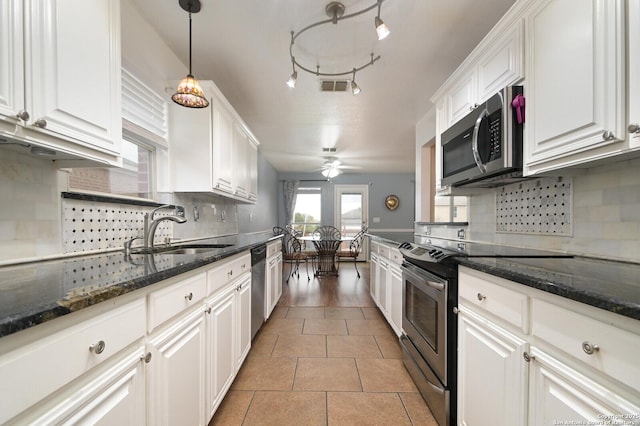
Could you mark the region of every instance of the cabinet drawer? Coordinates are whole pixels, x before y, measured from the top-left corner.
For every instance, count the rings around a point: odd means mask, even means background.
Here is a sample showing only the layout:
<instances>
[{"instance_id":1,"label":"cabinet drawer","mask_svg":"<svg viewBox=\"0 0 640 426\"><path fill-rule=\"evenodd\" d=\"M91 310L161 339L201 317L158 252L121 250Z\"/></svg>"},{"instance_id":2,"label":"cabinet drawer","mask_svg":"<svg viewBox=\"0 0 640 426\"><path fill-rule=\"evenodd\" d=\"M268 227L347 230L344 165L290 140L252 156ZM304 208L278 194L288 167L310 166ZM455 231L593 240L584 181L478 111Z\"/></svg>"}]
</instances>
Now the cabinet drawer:
<instances>
[{"instance_id":1,"label":"cabinet drawer","mask_svg":"<svg viewBox=\"0 0 640 426\"><path fill-rule=\"evenodd\" d=\"M250 253L243 253L216 263L214 267L207 272L207 294L210 295L228 283L237 278L243 273L251 270L251 258Z\"/></svg>"},{"instance_id":2,"label":"cabinet drawer","mask_svg":"<svg viewBox=\"0 0 640 426\"><path fill-rule=\"evenodd\" d=\"M383 244L379 244L378 253L380 257L384 257L388 259L389 258L390 250L389 246L387 246Z\"/></svg>"},{"instance_id":3,"label":"cabinet drawer","mask_svg":"<svg viewBox=\"0 0 640 426\"><path fill-rule=\"evenodd\" d=\"M276 254L282 250L282 243L279 239L277 242L273 242L268 244L267 247L267 252L265 256L270 257Z\"/></svg>"},{"instance_id":4,"label":"cabinet drawer","mask_svg":"<svg viewBox=\"0 0 640 426\"><path fill-rule=\"evenodd\" d=\"M403 258L400 252L400 250L394 247L389 249L389 258L392 263L394 263L398 265L402 264Z\"/></svg>"},{"instance_id":5,"label":"cabinet drawer","mask_svg":"<svg viewBox=\"0 0 640 426\"><path fill-rule=\"evenodd\" d=\"M526 334L528 331L528 320L529 316L528 305L528 296L508 288L500 284L501 279L490 275L475 271L471 274L461 270L459 274L459 296L468 306L472 306L480 308L516 327Z\"/></svg>"},{"instance_id":6,"label":"cabinet drawer","mask_svg":"<svg viewBox=\"0 0 640 426\"><path fill-rule=\"evenodd\" d=\"M534 299L532 305L532 329L533 335L547 342L568 354L639 391L640 389L640 365L637 360L640 352L640 335L634 334L598 320L544 301ZM589 354L590 348L586 345L596 345L598 349Z\"/></svg>"},{"instance_id":7,"label":"cabinet drawer","mask_svg":"<svg viewBox=\"0 0 640 426\"><path fill-rule=\"evenodd\" d=\"M146 308L144 298L102 314L15 350L0 357L0 425L9 419L78 377L95 366L103 362L135 341L144 337L145 331ZM97 349L99 342L105 342L102 350ZM94 350L89 349L93 344Z\"/></svg>"},{"instance_id":8,"label":"cabinet drawer","mask_svg":"<svg viewBox=\"0 0 640 426\"><path fill-rule=\"evenodd\" d=\"M181 312L195 305L206 296L206 273L203 272L195 276L191 277L162 289L149 294L149 314L148 331L150 332L158 326Z\"/></svg>"},{"instance_id":9,"label":"cabinet drawer","mask_svg":"<svg viewBox=\"0 0 640 426\"><path fill-rule=\"evenodd\" d=\"M370 252L373 253L378 254L379 252L379 248L380 244L378 242L371 240L370 247Z\"/></svg>"}]
</instances>

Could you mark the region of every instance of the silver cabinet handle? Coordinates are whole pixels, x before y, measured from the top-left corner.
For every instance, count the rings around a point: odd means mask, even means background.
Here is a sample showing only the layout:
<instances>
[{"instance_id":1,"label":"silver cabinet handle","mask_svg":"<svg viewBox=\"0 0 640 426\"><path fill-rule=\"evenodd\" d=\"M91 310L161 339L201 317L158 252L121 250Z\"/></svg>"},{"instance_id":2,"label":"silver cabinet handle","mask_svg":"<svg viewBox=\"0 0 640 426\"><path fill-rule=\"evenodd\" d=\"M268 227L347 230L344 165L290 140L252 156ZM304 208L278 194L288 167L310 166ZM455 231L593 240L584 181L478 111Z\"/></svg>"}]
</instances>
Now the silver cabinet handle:
<instances>
[{"instance_id":1,"label":"silver cabinet handle","mask_svg":"<svg viewBox=\"0 0 640 426\"><path fill-rule=\"evenodd\" d=\"M149 363L151 361L152 355L150 352L147 352L147 353L140 356L140 359L144 361L145 363Z\"/></svg>"},{"instance_id":2,"label":"silver cabinet handle","mask_svg":"<svg viewBox=\"0 0 640 426\"><path fill-rule=\"evenodd\" d=\"M528 363L534 360L535 360L535 356L532 355L527 352L524 352L523 355L524 360Z\"/></svg>"},{"instance_id":3,"label":"silver cabinet handle","mask_svg":"<svg viewBox=\"0 0 640 426\"><path fill-rule=\"evenodd\" d=\"M210 308L209 306L206 310L205 308L205 313L210 314L211 314L212 310L211 306Z\"/></svg>"},{"instance_id":4,"label":"silver cabinet handle","mask_svg":"<svg viewBox=\"0 0 640 426\"><path fill-rule=\"evenodd\" d=\"M599 351L599 346L595 344L593 344L587 341L583 341L585 342L582 342L582 348L585 353L589 355L593 355L594 353Z\"/></svg>"},{"instance_id":5,"label":"silver cabinet handle","mask_svg":"<svg viewBox=\"0 0 640 426\"><path fill-rule=\"evenodd\" d=\"M640 133L640 125L637 124L637 123L633 123L628 125L628 132L631 133Z\"/></svg>"},{"instance_id":6,"label":"silver cabinet handle","mask_svg":"<svg viewBox=\"0 0 640 426\"><path fill-rule=\"evenodd\" d=\"M453 307L452 310L454 314L458 314L459 312L459 308L457 307Z\"/></svg>"},{"instance_id":7,"label":"silver cabinet handle","mask_svg":"<svg viewBox=\"0 0 640 426\"><path fill-rule=\"evenodd\" d=\"M193 298L193 294L191 291L189 294L185 295L185 299L189 301L191 301Z\"/></svg>"},{"instance_id":8,"label":"silver cabinet handle","mask_svg":"<svg viewBox=\"0 0 640 426\"><path fill-rule=\"evenodd\" d=\"M480 301L482 301L486 299L486 296L480 293L477 293L477 299Z\"/></svg>"},{"instance_id":9,"label":"silver cabinet handle","mask_svg":"<svg viewBox=\"0 0 640 426\"><path fill-rule=\"evenodd\" d=\"M604 131L602 137L605 140L610 140L615 139L615 136L613 132L609 131Z\"/></svg>"},{"instance_id":10,"label":"silver cabinet handle","mask_svg":"<svg viewBox=\"0 0 640 426\"><path fill-rule=\"evenodd\" d=\"M47 121L44 119L39 119L32 124L36 127L42 128L46 128L47 124Z\"/></svg>"},{"instance_id":11,"label":"silver cabinet handle","mask_svg":"<svg viewBox=\"0 0 640 426\"><path fill-rule=\"evenodd\" d=\"M89 346L89 350L95 354L102 354L106 347L106 343L102 340L101 340L96 343Z\"/></svg>"},{"instance_id":12,"label":"silver cabinet handle","mask_svg":"<svg viewBox=\"0 0 640 426\"><path fill-rule=\"evenodd\" d=\"M28 121L30 117L29 113L25 110L20 110L16 115L17 118L23 121Z\"/></svg>"}]
</instances>

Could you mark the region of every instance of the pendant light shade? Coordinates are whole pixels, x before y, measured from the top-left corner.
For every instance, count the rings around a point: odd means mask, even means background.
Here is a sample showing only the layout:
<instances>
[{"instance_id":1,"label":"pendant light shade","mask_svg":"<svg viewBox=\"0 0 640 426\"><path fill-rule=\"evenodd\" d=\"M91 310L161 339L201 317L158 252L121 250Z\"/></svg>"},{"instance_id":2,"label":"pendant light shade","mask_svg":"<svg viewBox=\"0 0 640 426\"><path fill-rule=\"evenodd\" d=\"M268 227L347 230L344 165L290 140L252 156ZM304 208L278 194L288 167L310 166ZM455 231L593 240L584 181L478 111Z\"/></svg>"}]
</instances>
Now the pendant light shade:
<instances>
[{"instance_id":1,"label":"pendant light shade","mask_svg":"<svg viewBox=\"0 0 640 426\"><path fill-rule=\"evenodd\" d=\"M192 73L192 20L191 15L200 11L201 6L199 0L179 0L179 6L189 13L189 73L186 77L182 79L178 86L177 91L171 97L173 101L182 106L192 108L206 108L209 104L199 83Z\"/></svg>"}]
</instances>

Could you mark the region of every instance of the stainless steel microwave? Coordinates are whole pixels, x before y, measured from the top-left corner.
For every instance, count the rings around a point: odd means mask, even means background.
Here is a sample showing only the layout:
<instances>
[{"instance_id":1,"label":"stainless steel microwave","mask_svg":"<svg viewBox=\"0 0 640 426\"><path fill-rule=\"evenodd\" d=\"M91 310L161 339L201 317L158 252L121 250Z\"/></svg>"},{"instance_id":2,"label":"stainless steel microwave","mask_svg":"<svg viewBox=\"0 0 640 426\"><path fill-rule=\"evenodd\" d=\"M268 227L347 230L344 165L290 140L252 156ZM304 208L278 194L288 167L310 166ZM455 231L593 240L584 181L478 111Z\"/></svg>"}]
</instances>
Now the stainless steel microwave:
<instances>
[{"instance_id":1,"label":"stainless steel microwave","mask_svg":"<svg viewBox=\"0 0 640 426\"><path fill-rule=\"evenodd\" d=\"M524 100L522 86L509 86L494 95L441 134L442 154L442 184L451 186L482 187L495 187L522 180L522 155L524 108Z\"/></svg>"}]
</instances>

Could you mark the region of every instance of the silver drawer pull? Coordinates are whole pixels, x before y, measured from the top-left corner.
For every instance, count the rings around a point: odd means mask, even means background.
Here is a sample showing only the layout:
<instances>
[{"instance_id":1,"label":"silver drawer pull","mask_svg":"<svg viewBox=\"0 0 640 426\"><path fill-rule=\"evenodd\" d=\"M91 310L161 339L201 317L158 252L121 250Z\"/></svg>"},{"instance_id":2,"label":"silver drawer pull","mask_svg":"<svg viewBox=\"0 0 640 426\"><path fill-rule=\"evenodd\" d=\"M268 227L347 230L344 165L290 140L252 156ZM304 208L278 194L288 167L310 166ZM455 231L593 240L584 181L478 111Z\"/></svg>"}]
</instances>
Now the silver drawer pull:
<instances>
[{"instance_id":1,"label":"silver drawer pull","mask_svg":"<svg viewBox=\"0 0 640 426\"><path fill-rule=\"evenodd\" d=\"M589 355L593 355L594 353L599 351L599 346L595 344L591 344L590 342L586 341L585 340L582 344L582 348L585 353Z\"/></svg>"},{"instance_id":2,"label":"silver drawer pull","mask_svg":"<svg viewBox=\"0 0 640 426\"><path fill-rule=\"evenodd\" d=\"M189 294L185 295L185 299L189 301L191 301L193 298L193 294L191 291Z\"/></svg>"},{"instance_id":3,"label":"silver drawer pull","mask_svg":"<svg viewBox=\"0 0 640 426\"><path fill-rule=\"evenodd\" d=\"M482 301L486 299L486 296L480 293L477 293L477 299L480 301Z\"/></svg>"},{"instance_id":4,"label":"silver drawer pull","mask_svg":"<svg viewBox=\"0 0 640 426\"><path fill-rule=\"evenodd\" d=\"M89 350L95 354L100 354L104 351L106 347L106 343L102 340L100 340L100 341L96 343L89 346Z\"/></svg>"},{"instance_id":5,"label":"silver drawer pull","mask_svg":"<svg viewBox=\"0 0 640 426\"><path fill-rule=\"evenodd\" d=\"M532 355L527 352L524 352L523 355L524 360L528 363L534 360L535 360L535 356Z\"/></svg>"},{"instance_id":6,"label":"silver drawer pull","mask_svg":"<svg viewBox=\"0 0 640 426\"><path fill-rule=\"evenodd\" d=\"M210 308L209 306L206 310L205 308L205 313L210 314L211 314L212 310L211 306Z\"/></svg>"},{"instance_id":7,"label":"silver drawer pull","mask_svg":"<svg viewBox=\"0 0 640 426\"><path fill-rule=\"evenodd\" d=\"M152 356L151 352L147 352L147 353L140 356L140 359L144 361L145 363L149 363L151 360Z\"/></svg>"}]
</instances>

